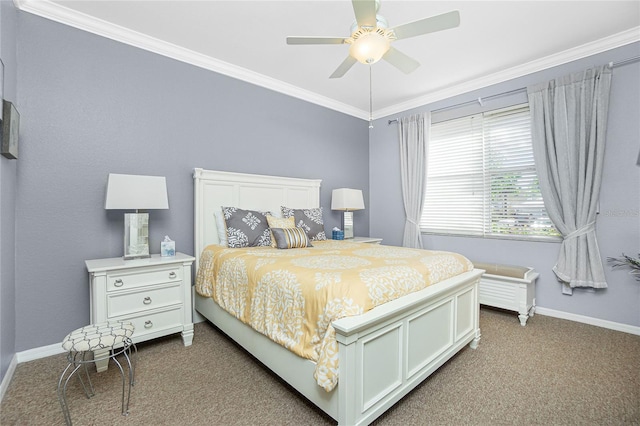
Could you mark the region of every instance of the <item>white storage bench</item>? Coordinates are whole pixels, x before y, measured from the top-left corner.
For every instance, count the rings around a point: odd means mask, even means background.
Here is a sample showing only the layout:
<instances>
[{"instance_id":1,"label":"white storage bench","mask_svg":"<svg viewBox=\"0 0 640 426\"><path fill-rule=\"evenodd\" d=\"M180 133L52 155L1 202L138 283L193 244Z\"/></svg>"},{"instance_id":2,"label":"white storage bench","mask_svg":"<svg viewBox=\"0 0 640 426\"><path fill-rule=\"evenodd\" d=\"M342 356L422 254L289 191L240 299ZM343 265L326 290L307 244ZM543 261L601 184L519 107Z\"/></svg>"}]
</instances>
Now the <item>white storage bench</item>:
<instances>
[{"instance_id":1,"label":"white storage bench","mask_svg":"<svg viewBox=\"0 0 640 426\"><path fill-rule=\"evenodd\" d=\"M533 316L535 311L535 282L539 275L533 268L487 263L473 262L476 269L484 269L486 272L481 278L479 286L479 303L485 305L518 312L518 317L522 326L525 326L528 318Z\"/></svg>"}]
</instances>

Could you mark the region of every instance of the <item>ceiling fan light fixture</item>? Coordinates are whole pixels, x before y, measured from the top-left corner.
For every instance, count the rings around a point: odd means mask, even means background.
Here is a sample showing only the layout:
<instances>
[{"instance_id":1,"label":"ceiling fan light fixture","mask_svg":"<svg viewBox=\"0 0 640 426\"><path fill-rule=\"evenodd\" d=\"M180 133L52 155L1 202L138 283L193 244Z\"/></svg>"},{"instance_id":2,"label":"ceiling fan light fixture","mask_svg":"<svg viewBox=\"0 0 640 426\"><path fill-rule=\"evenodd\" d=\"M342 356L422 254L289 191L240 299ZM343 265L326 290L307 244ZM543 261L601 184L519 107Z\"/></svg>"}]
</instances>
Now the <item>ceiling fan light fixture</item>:
<instances>
[{"instance_id":1,"label":"ceiling fan light fixture","mask_svg":"<svg viewBox=\"0 0 640 426\"><path fill-rule=\"evenodd\" d=\"M361 27L351 35L347 42L351 44L349 51L350 55L363 64L372 64L380 60L389 49L393 34L392 32L381 28L371 29Z\"/></svg>"}]
</instances>

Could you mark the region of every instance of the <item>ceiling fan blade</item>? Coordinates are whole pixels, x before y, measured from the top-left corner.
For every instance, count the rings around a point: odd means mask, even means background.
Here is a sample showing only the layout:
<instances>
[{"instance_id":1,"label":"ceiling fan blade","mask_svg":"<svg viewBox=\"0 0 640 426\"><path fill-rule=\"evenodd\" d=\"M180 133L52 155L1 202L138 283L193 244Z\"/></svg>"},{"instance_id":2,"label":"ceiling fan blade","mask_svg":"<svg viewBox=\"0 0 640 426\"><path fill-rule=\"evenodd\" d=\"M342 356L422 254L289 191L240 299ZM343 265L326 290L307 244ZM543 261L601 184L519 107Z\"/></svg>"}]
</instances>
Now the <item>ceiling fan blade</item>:
<instances>
[{"instance_id":1,"label":"ceiling fan blade","mask_svg":"<svg viewBox=\"0 0 640 426\"><path fill-rule=\"evenodd\" d=\"M376 13L376 0L352 0L354 12L358 26L374 27L375 28L377 24Z\"/></svg>"},{"instance_id":2,"label":"ceiling fan blade","mask_svg":"<svg viewBox=\"0 0 640 426\"><path fill-rule=\"evenodd\" d=\"M408 74L412 72L420 66L420 63L412 58L401 52L393 47L390 47L388 51L384 54L382 58L406 74Z\"/></svg>"},{"instance_id":3,"label":"ceiling fan blade","mask_svg":"<svg viewBox=\"0 0 640 426\"><path fill-rule=\"evenodd\" d=\"M426 18L416 21L398 26L392 29L398 39L403 39L416 36L439 31L457 27L460 23L460 16L458 11L453 11L443 14Z\"/></svg>"},{"instance_id":4,"label":"ceiling fan blade","mask_svg":"<svg viewBox=\"0 0 640 426\"><path fill-rule=\"evenodd\" d=\"M349 55L340 65L333 73L330 77L331 78L339 78L343 76L357 61L356 59Z\"/></svg>"},{"instance_id":5,"label":"ceiling fan blade","mask_svg":"<svg viewBox=\"0 0 640 426\"><path fill-rule=\"evenodd\" d=\"M345 44L345 37L287 37L286 41L288 45L302 45L325 44Z\"/></svg>"}]
</instances>

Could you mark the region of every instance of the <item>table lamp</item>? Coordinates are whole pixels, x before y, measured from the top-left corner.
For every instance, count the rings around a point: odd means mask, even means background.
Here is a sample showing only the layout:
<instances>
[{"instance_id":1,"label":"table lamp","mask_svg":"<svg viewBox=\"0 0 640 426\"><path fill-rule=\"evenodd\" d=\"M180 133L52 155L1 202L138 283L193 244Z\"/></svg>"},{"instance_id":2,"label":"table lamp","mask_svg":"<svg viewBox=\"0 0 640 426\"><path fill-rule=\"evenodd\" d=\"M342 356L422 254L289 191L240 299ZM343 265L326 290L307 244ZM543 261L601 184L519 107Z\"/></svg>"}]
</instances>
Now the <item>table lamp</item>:
<instances>
[{"instance_id":1,"label":"table lamp","mask_svg":"<svg viewBox=\"0 0 640 426\"><path fill-rule=\"evenodd\" d=\"M341 188L332 190L332 198L331 209L343 211L343 223L342 223L345 239L353 238L353 211L365 209L364 204L363 195L361 190L346 188Z\"/></svg>"},{"instance_id":2,"label":"table lamp","mask_svg":"<svg viewBox=\"0 0 640 426\"><path fill-rule=\"evenodd\" d=\"M139 210L160 209L168 209L168 198L165 177L121 174L109 174L108 178L105 205L105 209L130 210L135 210L135 213L125 213L124 224L124 260L149 257L148 226L149 216L148 212L139 212Z\"/></svg>"}]
</instances>

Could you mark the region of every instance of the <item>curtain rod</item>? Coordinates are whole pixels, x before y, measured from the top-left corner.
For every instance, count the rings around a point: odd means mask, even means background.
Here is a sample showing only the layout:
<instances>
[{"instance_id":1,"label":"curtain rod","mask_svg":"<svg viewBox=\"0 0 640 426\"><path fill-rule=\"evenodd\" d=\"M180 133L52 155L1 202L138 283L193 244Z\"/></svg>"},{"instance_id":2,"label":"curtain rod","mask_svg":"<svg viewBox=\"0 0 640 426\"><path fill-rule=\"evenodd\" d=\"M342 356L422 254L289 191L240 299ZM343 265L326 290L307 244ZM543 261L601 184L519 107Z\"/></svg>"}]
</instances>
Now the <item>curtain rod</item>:
<instances>
[{"instance_id":1,"label":"curtain rod","mask_svg":"<svg viewBox=\"0 0 640 426\"><path fill-rule=\"evenodd\" d=\"M460 103L437 109L430 111L433 113L440 112L465 106L469 105L478 104L482 106L484 101L496 99L501 97L519 93L526 92L526 88L518 88L510 91L488 96L484 97L485 98L479 97L477 99ZM398 122L399 119L394 119L388 120L388 125Z\"/></svg>"},{"instance_id":2,"label":"curtain rod","mask_svg":"<svg viewBox=\"0 0 640 426\"><path fill-rule=\"evenodd\" d=\"M484 101L492 100L498 98L524 92L528 89L525 87L493 95L487 96L483 98L479 96L476 100L468 101L453 105L441 108L431 111L432 113L444 111L478 103L482 106ZM640 56L635 56L620 61L614 62L608 62L608 67L613 68L631 63L640 60ZM388 125L396 123L400 120L396 118L388 120Z\"/></svg>"}]
</instances>

